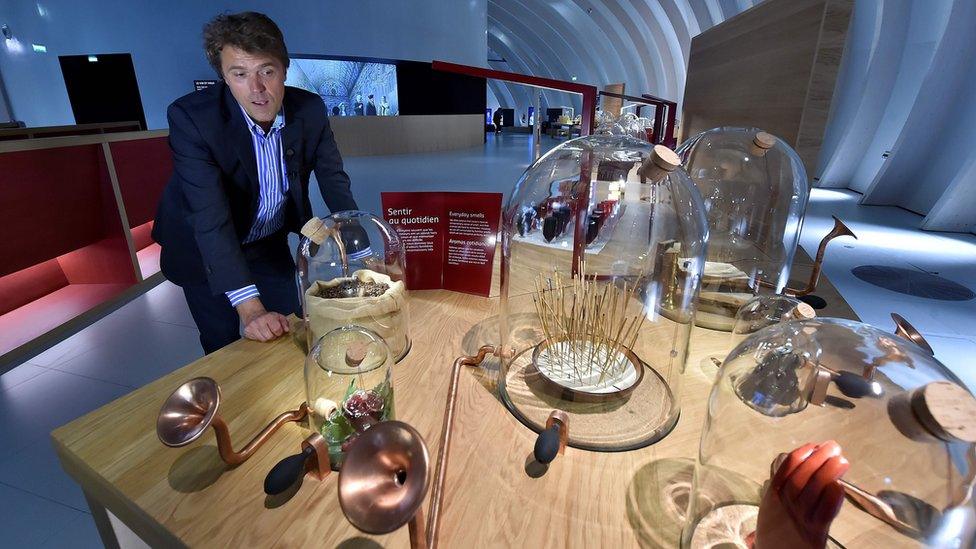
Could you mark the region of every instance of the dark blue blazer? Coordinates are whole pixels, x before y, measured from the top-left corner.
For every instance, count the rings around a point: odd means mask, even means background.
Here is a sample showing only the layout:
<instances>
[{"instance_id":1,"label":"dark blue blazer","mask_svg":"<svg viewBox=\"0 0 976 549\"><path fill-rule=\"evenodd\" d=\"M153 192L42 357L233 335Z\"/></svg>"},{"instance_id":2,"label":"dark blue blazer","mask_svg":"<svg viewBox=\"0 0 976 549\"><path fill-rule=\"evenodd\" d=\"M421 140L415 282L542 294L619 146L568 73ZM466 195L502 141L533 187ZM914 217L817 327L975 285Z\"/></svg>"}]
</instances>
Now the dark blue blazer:
<instances>
[{"instance_id":1,"label":"dark blue blazer","mask_svg":"<svg viewBox=\"0 0 976 549\"><path fill-rule=\"evenodd\" d=\"M178 285L208 283L214 295L235 290L254 283L241 245L254 223L258 206L259 186L256 161L250 133L240 108L226 84L220 82L214 86L179 98L168 107L169 143L173 154L174 172L163 193L158 209L152 235L161 246L161 267L165 276ZM313 170L326 205L333 212L357 208L321 98L298 88L286 87L283 102L285 125L282 131L282 143L289 185L284 231L297 232L312 215L308 194L309 178Z\"/></svg>"}]
</instances>

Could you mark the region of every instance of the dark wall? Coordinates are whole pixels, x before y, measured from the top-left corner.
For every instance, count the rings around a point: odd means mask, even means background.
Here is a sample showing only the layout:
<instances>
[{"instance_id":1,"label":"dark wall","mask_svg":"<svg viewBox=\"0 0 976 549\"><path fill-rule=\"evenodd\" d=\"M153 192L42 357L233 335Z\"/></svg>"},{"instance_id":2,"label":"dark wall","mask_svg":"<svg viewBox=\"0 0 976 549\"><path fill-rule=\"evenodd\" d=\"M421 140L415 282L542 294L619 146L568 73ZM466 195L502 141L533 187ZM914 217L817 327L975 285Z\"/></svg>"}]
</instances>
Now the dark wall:
<instances>
[{"instance_id":1,"label":"dark wall","mask_svg":"<svg viewBox=\"0 0 976 549\"><path fill-rule=\"evenodd\" d=\"M407 61L396 61L397 73L398 95L401 115L458 114L483 114L487 108L485 79L432 70L430 63Z\"/></svg>"}]
</instances>

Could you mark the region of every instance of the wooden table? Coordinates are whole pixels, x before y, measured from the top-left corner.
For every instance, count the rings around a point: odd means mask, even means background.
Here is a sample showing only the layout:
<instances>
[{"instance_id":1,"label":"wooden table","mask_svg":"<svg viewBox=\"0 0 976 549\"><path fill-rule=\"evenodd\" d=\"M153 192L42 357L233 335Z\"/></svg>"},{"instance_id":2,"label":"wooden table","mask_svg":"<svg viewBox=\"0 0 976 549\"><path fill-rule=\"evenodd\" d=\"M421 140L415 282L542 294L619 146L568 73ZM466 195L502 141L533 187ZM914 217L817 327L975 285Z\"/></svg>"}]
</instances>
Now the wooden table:
<instances>
[{"instance_id":1,"label":"wooden table","mask_svg":"<svg viewBox=\"0 0 976 549\"><path fill-rule=\"evenodd\" d=\"M184 381L200 375L215 378L222 389L221 411L239 448L270 419L304 401L303 353L289 337L269 344L242 340L182 368L54 431L52 437L64 469L82 486L107 547L117 544L106 509L151 546L316 547L376 545L403 547L409 545L406 527L387 536L371 537L359 533L345 520L337 502L336 473L319 482L309 478L284 497L266 497L261 487L265 474L282 458L296 452L309 431L306 425L287 424L245 464L229 469L218 458L212 429L186 448L164 448L155 435L155 418L164 399ZM728 333L695 328L681 392L681 416L673 432L657 444L631 452L603 453L569 449L539 478L531 478L525 470L536 436L509 413L493 392L492 379L497 362L462 372L455 436L449 464L440 538L444 547L567 547L676 546L682 518L661 496L682 482L688 487L703 421L707 396L716 370L707 357L726 354L730 341ZM497 300L441 291L414 291L410 297L413 349L394 369L397 418L412 424L425 437L432 456L436 455L451 365L458 354L473 354L481 344L497 342ZM822 285L820 292L838 312L854 315L831 285Z\"/></svg>"}]
</instances>

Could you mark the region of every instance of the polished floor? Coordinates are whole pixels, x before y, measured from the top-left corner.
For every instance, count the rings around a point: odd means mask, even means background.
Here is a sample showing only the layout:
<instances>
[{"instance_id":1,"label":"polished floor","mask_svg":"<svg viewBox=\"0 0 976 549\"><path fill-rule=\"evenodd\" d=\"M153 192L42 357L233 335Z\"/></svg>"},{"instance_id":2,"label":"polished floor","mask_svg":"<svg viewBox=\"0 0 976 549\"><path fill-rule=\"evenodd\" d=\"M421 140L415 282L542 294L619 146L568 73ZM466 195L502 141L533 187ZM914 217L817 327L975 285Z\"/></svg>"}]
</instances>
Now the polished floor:
<instances>
[{"instance_id":1,"label":"polished floor","mask_svg":"<svg viewBox=\"0 0 976 549\"><path fill-rule=\"evenodd\" d=\"M201 356L197 333L179 289L166 281L101 320L0 377L0 508L1 547L97 547L102 546L79 487L61 470L48 436L49 431L109 402ZM832 226L831 214L843 218L859 236L858 240L839 240L829 249L825 273L864 321L891 330L890 312L899 312L927 336L939 357L976 391L976 370L971 364L976 351L976 300L953 302L915 298L869 285L850 273L858 265L875 264L916 269L934 273L964 285L976 283L976 236L917 231L921 217L898 208L858 206L856 193L833 190L814 190L800 244L812 255L820 238ZM532 147L529 135L506 135L496 138L491 135L484 148L424 155L352 158L346 162L360 207L379 213L381 190L446 190L508 192L531 159ZM326 211L319 198L314 211ZM555 144L547 139L545 149Z\"/></svg>"}]
</instances>

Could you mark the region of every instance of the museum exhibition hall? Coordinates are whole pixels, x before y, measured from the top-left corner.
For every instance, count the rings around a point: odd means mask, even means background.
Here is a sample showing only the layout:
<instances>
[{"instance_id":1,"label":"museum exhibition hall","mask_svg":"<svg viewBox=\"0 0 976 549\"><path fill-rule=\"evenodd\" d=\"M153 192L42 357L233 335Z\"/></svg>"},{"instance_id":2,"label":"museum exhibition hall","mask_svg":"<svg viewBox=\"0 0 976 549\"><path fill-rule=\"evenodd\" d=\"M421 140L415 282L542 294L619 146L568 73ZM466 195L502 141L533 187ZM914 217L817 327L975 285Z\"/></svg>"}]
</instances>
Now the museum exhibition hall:
<instances>
[{"instance_id":1,"label":"museum exhibition hall","mask_svg":"<svg viewBox=\"0 0 976 549\"><path fill-rule=\"evenodd\" d=\"M976 547L976 26L973 0L364 0L134 1L0 0L0 487L2 547L460 547L823 548Z\"/></svg>"}]
</instances>

